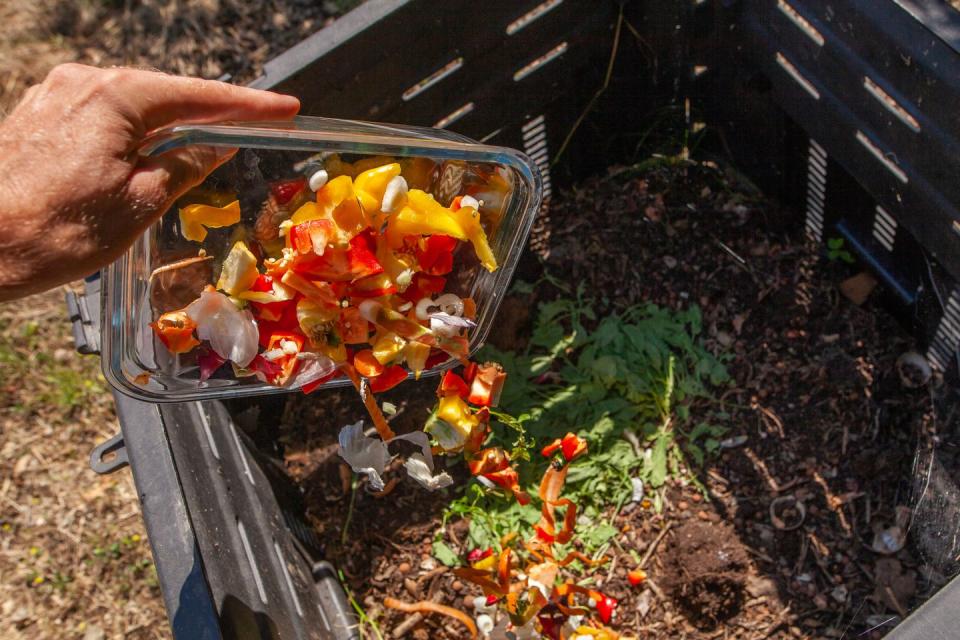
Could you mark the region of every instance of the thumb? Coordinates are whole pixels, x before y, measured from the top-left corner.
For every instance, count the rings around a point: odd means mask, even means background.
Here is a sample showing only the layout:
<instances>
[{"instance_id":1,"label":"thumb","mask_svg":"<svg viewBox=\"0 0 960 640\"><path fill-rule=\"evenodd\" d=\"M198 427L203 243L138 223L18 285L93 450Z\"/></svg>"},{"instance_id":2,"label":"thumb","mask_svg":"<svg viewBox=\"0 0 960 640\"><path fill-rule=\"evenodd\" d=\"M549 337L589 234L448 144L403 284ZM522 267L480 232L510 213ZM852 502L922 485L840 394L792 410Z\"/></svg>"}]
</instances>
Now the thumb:
<instances>
[{"instance_id":1,"label":"thumb","mask_svg":"<svg viewBox=\"0 0 960 640\"><path fill-rule=\"evenodd\" d=\"M141 225L145 227L166 211L176 199L200 183L213 171L234 156L238 149L201 145L190 145L155 156L141 157L130 176L127 186L127 195L131 209L141 218Z\"/></svg>"}]
</instances>

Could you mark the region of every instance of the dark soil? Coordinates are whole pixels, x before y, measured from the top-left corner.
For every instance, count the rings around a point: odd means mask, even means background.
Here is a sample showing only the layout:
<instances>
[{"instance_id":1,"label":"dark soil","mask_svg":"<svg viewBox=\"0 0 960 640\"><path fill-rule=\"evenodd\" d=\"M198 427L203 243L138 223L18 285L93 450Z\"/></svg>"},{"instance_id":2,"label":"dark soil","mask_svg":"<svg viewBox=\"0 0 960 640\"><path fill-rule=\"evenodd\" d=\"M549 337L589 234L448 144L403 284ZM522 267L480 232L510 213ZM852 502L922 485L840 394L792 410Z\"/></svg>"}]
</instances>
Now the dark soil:
<instances>
[{"instance_id":1,"label":"dark soil","mask_svg":"<svg viewBox=\"0 0 960 640\"><path fill-rule=\"evenodd\" d=\"M745 599L749 564L747 553L727 524L708 524L698 520L681 525L673 532L673 544L663 553L663 562L666 578L664 583L678 606L695 626L708 631L739 612Z\"/></svg>"},{"instance_id":2,"label":"dark soil","mask_svg":"<svg viewBox=\"0 0 960 640\"><path fill-rule=\"evenodd\" d=\"M613 521L621 533L599 578L605 592L620 599L618 630L643 637L758 638L880 637L957 571L947 518L957 510L957 489L952 479L958 448L951 421L934 408L942 387L910 389L902 385L894 362L913 342L879 303L879 289L859 308L840 295L837 284L858 269L826 259L802 237L799 218L759 198L707 162L649 168L640 174L628 168L587 180L556 198L540 236L541 255L527 254L518 277L534 283L543 272L596 296L599 315L645 300L677 309L696 304L702 308L707 348L735 354L728 367L735 382L720 400L733 426L728 448L695 474L706 494L683 480L669 481L661 513L628 504ZM386 633L404 623L408 616L382 610L383 597L432 598L457 607L470 607L472 588L459 582L429 554L444 506L457 489L431 494L416 487L399 472L391 495L375 498L362 483L353 492L334 449L338 429L365 414L351 389L337 394L288 398L281 436L290 472L305 491L308 514L330 559L342 566L353 595ZM502 348L523 349L536 305L559 294L557 288L544 283L531 294L507 297L492 341ZM434 381L402 385L387 398L401 409L393 424L399 433L419 428L433 399ZM876 534L896 524L898 512L915 515L906 547L883 555L872 549ZM461 638L462 630L446 619L432 618L405 627L412 638ZM630 588L625 574L652 546L646 586ZM465 553L465 523L448 524L444 538L456 552ZM353 501L348 533L342 531ZM449 470L464 478L462 465Z\"/></svg>"}]
</instances>

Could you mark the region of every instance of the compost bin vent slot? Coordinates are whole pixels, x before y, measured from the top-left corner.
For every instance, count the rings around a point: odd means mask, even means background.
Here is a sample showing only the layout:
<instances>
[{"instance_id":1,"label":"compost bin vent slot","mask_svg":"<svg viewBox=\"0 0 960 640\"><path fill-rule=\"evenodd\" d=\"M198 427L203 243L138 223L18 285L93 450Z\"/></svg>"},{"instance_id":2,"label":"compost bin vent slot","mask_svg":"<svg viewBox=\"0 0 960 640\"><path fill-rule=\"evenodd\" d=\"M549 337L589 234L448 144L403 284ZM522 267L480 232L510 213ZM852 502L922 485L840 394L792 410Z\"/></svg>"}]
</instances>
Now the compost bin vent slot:
<instances>
[{"instance_id":1,"label":"compost bin vent slot","mask_svg":"<svg viewBox=\"0 0 960 640\"><path fill-rule=\"evenodd\" d=\"M898 165L894 158L893 154L885 152L877 143L872 140L859 129L856 133L856 140L887 169L892 174L903 184L907 184L909 181L907 175Z\"/></svg>"},{"instance_id":2,"label":"compost bin vent slot","mask_svg":"<svg viewBox=\"0 0 960 640\"><path fill-rule=\"evenodd\" d=\"M921 129L919 122L910 112L888 93L877 83L869 77L864 77L864 89L879 102L882 106L896 117L915 133L919 133Z\"/></svg>"},{"instance_id":3,"label":"compost bin vent slot","mask_svg":"<svg viewBox=\"0 0 960 640\"><path fill-rule=\"evenodd\" d=\"M267 605L267 597L261 575L243 523L237 518L237 525L242 545L253 575L258 594L262 603Z\"/></svg>"},{"instance_id":4,"label":"compost bin vent slot","mask_svg":"<svg viewBox=\"0 0 960 640\"><path fill-rule=\"evenodd\" d=\"M816 100L820 100L820 93L814 84L789 60L780 52L775 53L775 59L778 65L799 85L812 97Z\"/></svg>"},{"instance_id":5,"label":"compost bin vent slot","mask_svg":"<svg viewBox=\"0 0 960 640\"><path fill-rule=\"evenodd\" d=\"M509 24L506 28L506 34L511 36L515 34L546 15L549 12L562 4L563 0L547 0L529 11Z\"/></svg>"},{"instance_id":6,"label":"compost bin vent slot","mask_svg":"<svg viewBox=\"0 0 960 640\"><path fill-rule=\"evenodd\" d=\"M251 484L255 486L256 483L245 454L243 446L237 434L235 426L231 421L230 423L230 428L232 437L237 449L239 457L242 463L244 469L244 473Z\"/></svg>"},{"instance_id":7,"label":"compost bin vent slot","mask_svg":"<svg viewBox=\"0 0 960 640\"><path fill-rule=\"evenodd\" d=\"M515 82L519 82L547 64L563 55L568 50L568 43L563 41L545 53L520 68L512 75Z\"/></svg>"},{"instance_id":8,"label":"compost bin vent slot","mask_svg":"<svg viewBox=\"0 0 960 640\"><path fill-rule=\"evenodd\" d=\"M221 460L218 448L212 433L210 423L203 404L200 402L195 402L199 419L202 426L212 453L215 459L219 461Z\"/></svg>"},{"instance_id":9,"label":"compost bin vent slot","mask_svg":"<svg viewBox=\"0 0 960 640\"><path fill-rule=\"evenodd\" d=\"M790 4L784 0L778 0L778 9L796 26L815 43L819 46L823 46L825 41L823 35L798 11Z\"/></svg>"},{"instance_id":10,"label":"compost bin vent slot","mask_svg":"<svg viewBox=\"0 0 960 640\"><path fill-rule=\"evenodd\" d=\"M529 120L521 126L521 133L525 152L530 156L540 171L542 180L542 206L531 231L529 243L531 250L544 259L548 257L549 251L549 246L547 234L548 220L548 207L552 192L547 132L545 115L541 114Z\"/></svg>"},{"instance_id":11,"label":"compost bin vent slot","mask_svg":"<svg viewBox=\"0 0 960 640\"><path fill-rule=\"evenodd\" d=\"M945 306L944 313L938 325L932 341L928 349L927 357L933 367L944 372L949 366L957 351L958 344L960 344L960 286L952 291Z\"/></svg>"},{"instance_id":12,"label":"compost bin vent slot","mask_svg":"<svg viewBox=\"0 0 960 640\"><path fill-rule=\"evenodd\" d=\"M827 153L816 141L810 139L807 179L807 198L806 229L809 236L814 240L819 242L822 238L823 230L827 169Z\"/></svg>"},{"instance_id":13,"label":"compost bin vent slot","mask_svg":"<svg viewBox=\"0 0 960 640\"><path fill-rule=\"evenodd\" d=\"M471 101L454 110L454 111L437 121L434 125L435 128L443 129L449 126L475 110L475 103Z\"/></svg>"},{"instance_id":14,"label":"compost bin vent slot","mask_svg":"<svg viewBox=\"0 0 960 640\"><path fill-rule=\"evenodd\" d=\"M888 212L881 207L877 205L873 228L873 237L883 246L889 251L893 251L897 229L897 222Z\"/></svg>"},{"instance_id":15,"label":"compost bin vent slot","mask_svg":"<svg viewBox=\"0 0 960 640\"><path fill-rule=\"evenodd\" d=\"M456 72L463 67L464 61L463 57L457 57L452 60L436 71L422 79L403 92L402 97L403 101L410 101L412 99Z\"/></svg>"},{"instance_id":16,"label":"compost bin vent slot","mask_svg":"<svg viewBox=\"0 0 960 640\"><path fill-rule=\"evenodd\" d=\"M287 563L280 548L274 538L273 545L279 563L283 572L286 584L294 603L298 615L302 618L304 614L302 607L295 588L293 582Z\"/></svg>"}]
</instances>

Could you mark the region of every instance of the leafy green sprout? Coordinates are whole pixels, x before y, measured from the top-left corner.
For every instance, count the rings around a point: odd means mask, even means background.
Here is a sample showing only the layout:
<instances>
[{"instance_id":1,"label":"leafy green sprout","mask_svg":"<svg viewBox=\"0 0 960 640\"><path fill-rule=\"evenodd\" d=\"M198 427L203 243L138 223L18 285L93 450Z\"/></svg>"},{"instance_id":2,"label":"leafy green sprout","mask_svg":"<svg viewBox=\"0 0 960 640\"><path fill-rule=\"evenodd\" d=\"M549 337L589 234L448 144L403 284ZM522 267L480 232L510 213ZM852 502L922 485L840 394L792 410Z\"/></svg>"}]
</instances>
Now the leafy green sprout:
<instances>
[{"instance_id":1,"label":"leafy green sprout","mask_svg":"<svg viewBox=\"0 0 960 640\"><path fill-rule=\"evenodd\" d=\"M830 261L841 261L850 264L855 263L855 259L851 253L845 247L845 240L841 237L835 237L827 239L827 256Z\"/></svg>"},{"instance_id":2,"label":"leafy green sprout","mask_svg":"<svg viewBox=\"0 0 960 640\"><path fill-rule=\"evenodd\" d=\"M547 463L534 449L571 430L588 439L591 453L570 468L565 494L580 506L582 519L598 524L582 530L579 538L588 552L596 552L617 535L611 519L605 520L611 506L618 512L632 492L631 477L638 477L654 491L653 504L662 502L659 491L670 477L683 477L696 483L692 470L703 465L707 457L718 449L727 415L717 411L695 421L691 408L696 406L701 417L712 400L711 390L729 383L725 360L707 351L699 341L703 321L697 307L675 312L646 303L598 320L581 289L574 298L565 298L541 305L528 348L524 353L501 352L489 347L480 356L500 362L511 375L502 395L500 410L492 413L494 442L512 451L513 458L530 461L519 466L521 485L534 495ZM462 518L470 519L469 542L472 547L498 547L500 536L513 530L527 536L540 515L535 504L524 508L512 500L503 500L473 481L448 508L443 521ZM440 561L455 561L447 546L434 544Z\"/></svg>"}]
</instances>

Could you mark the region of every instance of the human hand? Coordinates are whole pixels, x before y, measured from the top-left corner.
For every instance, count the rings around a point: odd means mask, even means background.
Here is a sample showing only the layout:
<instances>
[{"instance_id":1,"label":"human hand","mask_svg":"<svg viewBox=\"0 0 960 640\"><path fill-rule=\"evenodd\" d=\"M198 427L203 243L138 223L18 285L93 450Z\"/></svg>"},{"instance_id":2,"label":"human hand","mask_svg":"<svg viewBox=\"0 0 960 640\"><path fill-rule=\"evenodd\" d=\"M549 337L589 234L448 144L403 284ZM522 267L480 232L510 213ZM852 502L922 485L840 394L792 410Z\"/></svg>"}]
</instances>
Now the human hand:
<instances>
[{"instance_id":1,"label":"human hand","mask_svg":"<svg viewBox=\"0 0 960 640\"><path fill-rule=\"evenodd\" d=\"M149 158L139 156L138 149L149 132L176 123L233 120L271 120L291 118L300 109L297 98L211 81L178 77L155 72L123 68L103 69L68 63L54 68L42 83L28 89L22 101L0 125L0 301L27 295L82 277L113 261L183 194L233 155L236 150L191 145Z\"/></svg>"}]
</instances>

